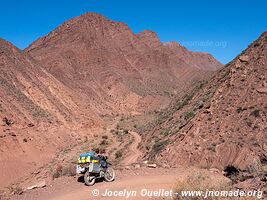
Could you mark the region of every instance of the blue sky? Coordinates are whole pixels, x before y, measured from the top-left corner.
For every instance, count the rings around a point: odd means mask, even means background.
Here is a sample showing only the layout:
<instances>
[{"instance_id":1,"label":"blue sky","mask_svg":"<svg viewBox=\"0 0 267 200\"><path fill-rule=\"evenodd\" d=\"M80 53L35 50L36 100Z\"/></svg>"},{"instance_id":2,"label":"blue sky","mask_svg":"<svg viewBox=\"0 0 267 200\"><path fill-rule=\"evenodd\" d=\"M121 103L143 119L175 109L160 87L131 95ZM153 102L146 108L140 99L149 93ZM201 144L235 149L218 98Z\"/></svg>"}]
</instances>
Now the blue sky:
<instances>
[{"instance_id":1,"label":"blue sky","mask_svg":"<svg viewBox=\"0 0 267 200\"><path fill-rule=\"evenodd\" d=\"M175 0L149 0L145 1L137 0L132 1L128 0L49 0L43 1L39 0L5 0L0 3L0 37L11 42L18 47L22 49L38 38L50 32L64 21L87 12L96 12L104 15L112 20L126 22L135 34L146 29L152 30L156 32L162 42L172 41L176 41L187 47L189 50L196 51L209 52L217 59L223 63L227 63L237 55L244 49L263 32L267 30L267 0L262 0L244 1L238 0L211 1L209 0L185 0L181 1Z\"/></svg>"}]
</instances>

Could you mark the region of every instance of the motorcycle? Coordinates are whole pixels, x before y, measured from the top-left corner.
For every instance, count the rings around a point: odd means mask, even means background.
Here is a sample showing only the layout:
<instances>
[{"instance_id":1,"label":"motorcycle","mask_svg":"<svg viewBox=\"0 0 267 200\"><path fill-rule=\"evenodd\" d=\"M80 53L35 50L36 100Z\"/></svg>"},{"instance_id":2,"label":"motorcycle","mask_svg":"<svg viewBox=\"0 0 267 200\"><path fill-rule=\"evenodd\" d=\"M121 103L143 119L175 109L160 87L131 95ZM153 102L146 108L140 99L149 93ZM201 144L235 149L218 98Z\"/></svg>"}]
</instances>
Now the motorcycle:
<instances>
[{"instance_id":1,"label":"motorcycle","mask_svg":"<svg viewBox=\"0 0 267 200\"><path fill-rule=\"evenodd\" d=\"M103 179L108 182L111 182L115 180L115 172L110 166L111 164L107 162L107 156L104 156L100 155L96 156L93 154L90 153L85 155L87 156L83 156L84 154L81 156L76 167L76 172L79 174L84 174L84 181L87 186L91 186L95 184L96 179ZM85 158L84 161L81 158Z\"/></svg>"}]
</instances>

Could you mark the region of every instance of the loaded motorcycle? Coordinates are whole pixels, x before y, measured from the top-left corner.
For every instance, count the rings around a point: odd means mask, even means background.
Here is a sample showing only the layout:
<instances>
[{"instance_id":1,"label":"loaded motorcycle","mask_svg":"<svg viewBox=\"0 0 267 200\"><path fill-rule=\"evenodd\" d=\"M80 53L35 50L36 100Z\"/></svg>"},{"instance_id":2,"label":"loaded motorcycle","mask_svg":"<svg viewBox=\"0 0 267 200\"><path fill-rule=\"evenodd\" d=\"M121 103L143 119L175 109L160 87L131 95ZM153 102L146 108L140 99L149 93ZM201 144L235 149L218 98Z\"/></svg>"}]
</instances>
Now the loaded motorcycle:
<instances>
[{"instance_id":1,"label":"loaded motorcycle","mask_svg":"<svg viewBox=\"0 0 267 200\"><path fill-rule=\"evenodd\" d=\"M103 179L108 182L114 181L115 177L115 173L113 169L109 166L111 165L107 160L107 156L99 155L95 155L95 153L89 152L90 153L80 154L78 161L78 163L76 167L76 173L80 174L84 174L84 181L87 186L91 186L95 184L96 179Z\"/></svg>"}]
</instances>

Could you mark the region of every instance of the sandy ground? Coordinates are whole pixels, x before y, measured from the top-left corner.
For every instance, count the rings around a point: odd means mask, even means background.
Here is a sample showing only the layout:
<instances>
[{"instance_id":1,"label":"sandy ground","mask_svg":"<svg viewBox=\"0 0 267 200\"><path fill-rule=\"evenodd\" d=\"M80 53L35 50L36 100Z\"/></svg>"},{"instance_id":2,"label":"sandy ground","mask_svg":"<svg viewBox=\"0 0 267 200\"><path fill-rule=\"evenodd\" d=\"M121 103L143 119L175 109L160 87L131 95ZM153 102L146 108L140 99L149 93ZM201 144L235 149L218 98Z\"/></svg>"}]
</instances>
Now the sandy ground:
<instances>
[{"instance_id":1,"label":"sandy ground","mask_svg":"<svg viewBox=\"0 0 267 200\"><path fill-rule=\"evenodd\" d=\"M126 199L127 195L126 193L124 196L119 197L114 194L115 191L120 191L124 192L125 190L130 191L137 192L127 199L149 199L148 195L143 197L141 195L141 190L145 194L145 190L156 191L163 190L170 191L177 177L173 175L173 171L161 169L138 169L133 171L131 170L127 170L118 172L117 179L113 182L109 183L105 182L98 182L93 186L89 187L84 185L81 178L65 177L60 178L55 181L50 185L44 188L28 191L21 195L13 197L12 199L17 200L59 200L80 200L103 199ZM106 190L113 193L112 196L104 197Z\"/></svg>"}]
</instances>

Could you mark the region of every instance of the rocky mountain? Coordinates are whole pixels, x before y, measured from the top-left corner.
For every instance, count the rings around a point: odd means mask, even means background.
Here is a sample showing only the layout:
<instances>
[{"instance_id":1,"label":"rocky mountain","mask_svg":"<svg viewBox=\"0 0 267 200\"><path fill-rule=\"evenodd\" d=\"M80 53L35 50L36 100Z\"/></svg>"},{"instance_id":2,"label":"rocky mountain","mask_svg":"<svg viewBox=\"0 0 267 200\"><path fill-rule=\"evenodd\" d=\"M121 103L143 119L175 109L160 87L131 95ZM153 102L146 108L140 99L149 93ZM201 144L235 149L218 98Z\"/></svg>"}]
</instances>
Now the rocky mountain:
<instances>
[{"instance_id":1,"label":"rocky mountain","mask_svg":"<svg viewBox=\"0 0 267 200\"><path fill-rule=\"evenodd\" d=\"M113 117L120 114L136 114L164 107L169 103L173 95L192 87L195 83L211 76L222 65L210 55L205 53L193 53L176 43L162 44L153 31L144 31L136 35L123 23L111 21L100 15L93 13L88 13L65 22L49 34L39 39L22 51L2 39L0 41L0 117L1 121L0 132L0 152L1 160L0 171L7 171L0 179L0 185L5 185L18 180L23 176L30 173L35 169L50 161L56 153L68 145L81 142L84 138L93 137L94 129L103 127L104 123L103 116ZM19 168L14 164L14 160L20 164Z\"/></svg>"},{"instance_id":2,"label":"rocky mountain","mask_svg":"<svg viewBox=\"0 0 267 200\"><path fill-rule=\"evenodd\" d=\"M267 116L267 83L266 79L267 71L267 32L265 32L244 51L232 61L214 75L210 81L202 82L193 90L182 98L174 100L168 108L159 113L156 121L150 124L145 132L143 137L147 141L146 148L149 149L147 156L171 166L184 165L194 165L206 168L216 168L223 171L226 167L234 167L240 170L246 170L259 173L267 170Z\"/></svg>"},{"instance_id":3,"label":"rocky mountain","mask_svg":"<svg viewBox=\"0 0 267 200\"><path fill-rule=\"evenodd\" d=\"M1 121L0 130L0 154L1 160L0 171L5 172L1 176L0 185L7 184L11 181L17 180L22 176L51 159L57 149L69 143L75 142L76 139L68 129L78 129L82 127L88 128L100 126L101 120L79 98L80 95L66 87L59 81L49 73L44 70L38 63L29 56L18 49L11 44L1 39L0 40L0 117ZM81 139L83 134L80 134ZM15 163L19 163L19 166Z\"/></svg>"},{"instance_id":4,"label":"rocky mountain","mask_svg":"<svg viewBox=\"0 0 267 200\"><path fill-rule=\"evenodd\" d=\"M207 78L212 72L223 66L209 54L190 52L176 43L166 44L161 43L155 33L151 31L146 31L136 34L133 33L126 24L112 21L98 14L92 13L86 13L86 14L67 21L47 35L39 39L29 46L25 51L44 66L45 69L70 89L78 92L83 93L83 97L91 106L94 111L103 114L112 112L141 112L145 110L156 108L165 105L169 100L169 95L189 86L194 82L200 80Z\"/></svg>"},{"instance_id":5,"label":"rocky mountain","mask_svg":"<svg viewBox=\"0 0 267 200\"><path fill-rule=\"evenodd\" d=\"M80 104L75 91L70 90L54 77L43 69L39 63L38 63L25 53L21 51L8 42L0 39L0 79L1 83L0 88L1 100L1 111L0 115L3 120L3 125L5 125L32 126L37 123L40 124L48 124L57 123L58 125L65 124L70 121L74 123L79 121L78 119L86 108L84 105ZM91 118L93 119L94 114L91 114ZM87 110L88 113L93 111Z\"/></svg>"}]
</instances>

